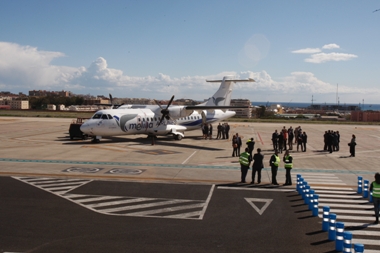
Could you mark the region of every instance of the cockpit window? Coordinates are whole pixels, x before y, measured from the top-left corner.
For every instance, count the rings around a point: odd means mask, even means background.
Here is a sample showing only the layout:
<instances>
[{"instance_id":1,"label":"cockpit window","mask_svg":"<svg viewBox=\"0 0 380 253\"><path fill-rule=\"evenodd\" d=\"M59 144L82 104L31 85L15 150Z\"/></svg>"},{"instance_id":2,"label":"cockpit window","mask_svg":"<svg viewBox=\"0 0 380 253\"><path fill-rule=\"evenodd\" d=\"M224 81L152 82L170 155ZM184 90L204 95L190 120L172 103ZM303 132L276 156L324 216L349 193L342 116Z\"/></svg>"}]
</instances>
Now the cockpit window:
<instances>
[{"instance_id":1,"label":"cockpit window","mask_svg":"<svg viewBox=\"0 0 380 253\"><path fill-rule=\"evenodd\" d=\"M103 114L102 117L102 119L108 119L108 116L105 114Z\"/></svg>"},{"instance_id":2,"label":"cockpit window","mask_svg":"<svg viewBox=\"0 0 380 253\"><path fill-rule=\"evenodd\" d=\"M93 115L92 119L100 119L102 117L102 113L97 113Z\"/></svg>"},{"instance_id":3,"label":"cockpit window","mask_svg":"<svg viewBox=\"0 0 380 253\"><path fill-rule=\"evenodd\" d=\"M108 119L113 119L113 118L109 113L108 115Z\"/></svg>"}]
</instances>

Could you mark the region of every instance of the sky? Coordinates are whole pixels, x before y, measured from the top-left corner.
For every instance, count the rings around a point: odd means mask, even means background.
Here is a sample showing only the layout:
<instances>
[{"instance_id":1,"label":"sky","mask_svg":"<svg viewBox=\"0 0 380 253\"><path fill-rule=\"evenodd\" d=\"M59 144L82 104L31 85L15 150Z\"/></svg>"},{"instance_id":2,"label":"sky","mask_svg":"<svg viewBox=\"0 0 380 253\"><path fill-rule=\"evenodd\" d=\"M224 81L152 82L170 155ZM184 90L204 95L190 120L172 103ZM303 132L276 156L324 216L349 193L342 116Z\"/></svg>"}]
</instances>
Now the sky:
<instances>
[{"instance_id":1,"label":"sky","mask_svg":"<svg viewBox=\"0 0 380 253\"><path fill-rule=\"evenodd\" d=\"M170 99L173 94L177 100L183 98L202 100L211 97L220 85L205 80L218 80L228 75L237 78L254 78L254 83L236 83L231 98L268 102L291 102L357 104L363 102L367 104L380 104L380 2L375 0L362 1L358 0L268 0L264 1L240 0L231 1L221 0L75 0L1 0L0 5L0 91L28 94L28 90L70 91L75 94L108 95L119 98L135 98Z\"/></svg>"}]
</instances>

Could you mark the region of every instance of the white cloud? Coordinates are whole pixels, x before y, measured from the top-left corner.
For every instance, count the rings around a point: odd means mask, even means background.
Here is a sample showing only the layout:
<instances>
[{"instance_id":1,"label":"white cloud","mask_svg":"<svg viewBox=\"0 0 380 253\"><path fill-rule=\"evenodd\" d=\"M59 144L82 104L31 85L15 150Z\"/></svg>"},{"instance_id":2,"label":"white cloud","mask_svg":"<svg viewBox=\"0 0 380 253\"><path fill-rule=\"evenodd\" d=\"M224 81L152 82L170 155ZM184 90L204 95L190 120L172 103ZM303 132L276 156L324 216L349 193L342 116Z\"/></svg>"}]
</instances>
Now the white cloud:
<instances>
[{"instance_id":1,"label":"white cloud","mask_svg":"<svg viewBox=\"0 0 380 253\"><path fill-rule=\"evenodd\" d=\"M304 48L306 49L301 49L292 51L292 53L305 54L312 54L321 52L321 49L317 48Z\"/></svg>"},{"instance_id":2,"label":"white cloud","mask_svg":"<svg viewBox=\"0 0 380 253\"><path fill-rule=\"evenodd\" d=\"M1 90L17 93L21 91L26 93L30 90L36 89L57 90L67 90L78 94L107 95L110 91L115 97L126 97L168 99L173 95L177 98L189 98L199 100L206 99L213 95L219 86L219 83L209 83L204 80L222 79L225 75L232 75L238 78L252 78L257 81L253 83L237 83L232 95L233 98L247 98L253 101L287 101L291 98L295 101L303 101L313 94L331 95L334 102L336 86L320 79L310 72L293 72L288 76L275 80L266 71L256 72L249 71L241 72L225 72L204 76L188 76L177 78L161 73L156 76L135 77L126 75L121 70L109 68L106 59L99 57L87 67L74 68L67 66L58 66L51 63L55 58L64 57L64 53L43 51L33 47L25 46L0 41L0 86ZM346 98L346 102L357 100L357 95L361 94L364 99L369 102L372 97L375 102L380 94L380 89L376 88L367 89L363 88L353 88L341 85L338 90L341 96ZM334 53L328 54L321 53L312 55L309 60L316 63L330 61L347 60L358 57L355 55Z\"/></svg>"},{"instance_id":3,"label":"white cloud","mask_svg":"<svg viewBox=\"0 0 380 253\"><path fill-rule=\"evenodd\" d=\"M340 48L340 46L336 44L332 43L333 44L327 44L322 47L324 49L336 49Z\"/></svg>"},{"instance_id":4,"label":"white cloud","mask_svg":"<svg viewBox=\"0 0 380 253\"><path fill-rule=\"evenodd\" d=\"M347 61L358 57L358 56L353 54L337 53L317 53L319 54L314 54L310 56L310 58L305 59L305 62L316 63L321 63L331 61Z\"/></svg>"}]
</instances>

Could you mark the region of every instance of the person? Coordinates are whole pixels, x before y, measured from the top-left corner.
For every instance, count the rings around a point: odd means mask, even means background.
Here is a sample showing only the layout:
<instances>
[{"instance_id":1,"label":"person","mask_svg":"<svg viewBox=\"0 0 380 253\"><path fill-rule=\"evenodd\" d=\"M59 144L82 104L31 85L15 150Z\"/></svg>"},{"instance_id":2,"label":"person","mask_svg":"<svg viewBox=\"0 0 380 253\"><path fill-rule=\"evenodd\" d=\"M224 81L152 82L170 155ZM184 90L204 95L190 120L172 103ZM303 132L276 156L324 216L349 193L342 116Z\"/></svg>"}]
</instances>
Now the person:
<instances>
[{"instance_id":1,"label":"person","mask_svg":"<svg viewBox=\"0 0 380 253\"><path fill-rule=\"evenodd\" d=\"M279 137L277 130L275 130L275 131L272 135L272 140L271 138L273 146L273 150L279 149L278 148L278 135Z\"/></svg>"},{"instance_id":2,"label":"person","mask_svg":"<svg viewBox=\"0 0 380 253\"><path fill-rule=\"evenodd\" d=\"M272 179L272 184L275 185L280 185L277 182L276 178L279 164L280 164L280 158L278 156L278 150L275 150L274 154L271 157L269 163L271 167Z\"/></svg>"},{"instance_id":3,"label":"person","mask_svg":"<svg viewBox=\"0 0 380 253\"><path fill-rule=\"evenodd\" d=\"M230 127L227 122L226 124L225 122L225 135L226 139L229 139L229 135Z\"/></svg>"},{"instance_id":4,"label":"person","mask_svg":"<svg viewBox=\"0 0 380 253\"><path fill-rule=\"evenodd\" d=\"M372 182L370 186L370 192L372 192L373 201L375 214L376 219L374 223L374 224L378 224L379 222L379 216L380 198L380 174L378 173L376 173L374 177L375 177L375 181Z\"/></svg>"},{"instance_id":5,"label":"person","mask_svg":"<svg viewBox=\"0 0 380 253\"><path fill-rule=\"evenodd\" d=\"M339 151L340 137L339 131L336 132L337 136L337 151Z\"/></svg>"},{"instance_id":6,"label":"person","mask_svg":"<svg viewBox=\"0 0 380 253\"><path fill-rule=\"evenodd\" d=\"M288 132L285 126L284 126L282 130L283 136L283 149L286 150L287 150L287 146Z\"/></svg>"},{"instance_id":7,"label":"person","mask_svg":"<svg viewBox=\"0 0 380 253\"><path fill-rule=\"evenodd\" d=\"M283 143L284 141L283 134L281 131L278 136L278 149L280 152L281 154L283 150Z\"/></svg>"},{"instance_id":8,"label":"person","mask_svg":"<svg viewBox=\"0 0 380 253\"><path fill-rule=\"evenodd\" d=\"M232 144L233 150L232 157L238 156L237 150L238 146L236 135L235 134L232 138Z\"/></svg>"},{"instance_id":9,"label":"person","mask_svg":"<svg viewBox=\"0 0 380 253\"><path fill-rule=\"evenodd\" d=\"M261 154L261 150L259 147L257 150L257 153L253 155L253 162L254 160L252 167L252 180L251 184L254 184L255 179L255 175L257 171L258 178L257 183L260 184L261 182L261 171L264 167L263 163L264 155Z\"/></svg>"},{"instance_id":10,"label":"person","mask_svg":"<svg viewBox=\"0 0 380 253\"><path fill-rule=\"evenodd\" d=\"M221 123L219 123L217 127L217 135L216 139L220 139L221 138L222 128Z\"/></svg>"},{"instance_id":11,"label":"person","mask_svg":"<svg viewBox=\"0 0 380 253\"><path fill-rule=\"evenodd\" d=\"M251 160L251 158L248 152L248 148L245 148L245 152L242 153L239 157L239 162L241 166L241 183L246 183L245 178L246 180L246 175L247 175Z\"/></svg>"},{"instance_id":12,"label":"person","mask_svg":"<svg viewBox=\"0 0 380 253\"><path fill-rule=\"evenodd\" d=\"M212 124L209 124L208 132L208 136L211 141L212 137L213 128Z\"/></svg>"},{"instance_id":13,"label":"person","mask_svg":"<svg viewBox=\"0 0 380 253\"><path fill-rule=\"evenodd\" d=\"M355 151L356 141L356 137L353 133L350 143L347 144L350 146L350 157L355 157Z\"/></svg>"},{"instance_id":14,"label":"person","mask_svg":"<svg viewBox=\"0 0 380 253\"><path fill-rule=\"evenodd\" d=\"M288 130L288 142L289 150L292 150L293 146L294 132L292 126L290 126L290 128Z\"/></svg>"},{"instance_id":15,"label":"person","mask_svg":"<svg viewBox=\"0 0 380 253\"><path fill-rule=\"evenodd\" d=\"M291 174L291 170L293 167L293 159L291 155L289 154L289 150L286 150L283 158L284 166L284 167L286 171L286 178L284 186L288 185L292 185Z\"/></svg>"},{"instance_id":16,"label":"person","mask_svg":"<svg viewBox=\"0 0 380 253\"><path fill-rule=\"evenodd\" d=\"M301 149L302 152L303 150L303 138L302 133L300 133L298 134L297 147L297 151L299 151L299 146Z\"/></svg>"},{"instance_id":17,"label":"person","mask_svg":"<svg viewBox=\"0 0 380 253\"><path fill-rule=\"evenodd\" d=\"M307 140L307 136L306 132L303 132L302 136L300 137L302 138L303 150L301 151L306 152L306 146Z\"/></svg>"},{"instance_id":18,"label":"person","mask_svg":"<svg viewBox=\"0 0 380 253\"><path fill-rule=\"evenodd\" d=\"M250 138L246 143L249 150L249 153L252 160L252 151L253 153L255 143L254 138Z\"/></svg>"},{"instance_id":19,"label":"person","mask_svg":"<svg viewBox=\"0 0 380 253\"><path fill-rule=\"evenodd\" d=\"M241 138L237 132L236 134L236 138L238 146L237 148L238 156L240 156L240 150L242 145L242 141Z\"/></svg>"},{"instance_id":20,"label":"person","mask_svg":"<svg viewBox=\"0 0 380 253\"><path fill-rule=\"evenodd\" d=\"M207 139L209 131L209 129L208 124L204 124L204 139Z\"/></svg>"},{"instance_id":21,"label":"person","mask_svg":"<svg viewBox=\"0 0 380 253\"><path fill-rule=\"evenodd\" d=\"M226 139L225 136L225 123L223 123L222 126L222 139Z\"/></svg>"}]
</instances>

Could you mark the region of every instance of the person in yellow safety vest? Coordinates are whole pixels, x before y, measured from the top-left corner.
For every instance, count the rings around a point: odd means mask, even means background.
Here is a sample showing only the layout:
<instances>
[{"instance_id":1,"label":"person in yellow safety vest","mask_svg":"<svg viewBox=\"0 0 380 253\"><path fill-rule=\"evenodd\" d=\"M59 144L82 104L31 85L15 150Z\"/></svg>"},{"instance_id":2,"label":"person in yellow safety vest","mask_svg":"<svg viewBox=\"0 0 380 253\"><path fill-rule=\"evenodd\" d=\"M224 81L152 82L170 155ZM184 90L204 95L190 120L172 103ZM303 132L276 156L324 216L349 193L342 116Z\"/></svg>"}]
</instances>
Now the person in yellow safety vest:
<instances>
[{"instance_id":1,"label":"person in yellow safety vest","mask_svg":"<svg viewBox=\"0 0 380 253\"><path fill-rule=\"evenodd\" d=\"M272 180L272 184L275 185L280 185L277 182L276 178L279 164L280 164L280 159L278 155L278 150L276 149L274 153L271 157L269 163L270 167L271 165Z\"/></svg>"},{"instance_id":2,"label":"person in yellow safety vest","mask_svg":"<svg viewBox=\"0 0 380 253\"><path fill-rule=\"evenodd\" d=\"M250 150L247 148L245 148L245 152L241 153L239 158L239 162L241 166L241 183L246 183L245 178L246 180L246 175L247 175L251 160L251 157L248 151Z\"/></svg>"},{"instance_id":3,"label":"person in yellow safety vest","mask_svg":"<svg viewBox=\"0 0 380 253\"><path fill-rule=\"evenodd\" d=\"M374 223L374 224L378 224L379 222L379 216L380 198L380 174L376 172L375 177L375 181L372 182L370 188L370 192L372 192L372 196L373 200L375 215L376 219Z\"/></svg>"},{"instance_id":4,"label":"person in yellow safety vest","mask_svg":"<svg viewBox=\"0 0 380 253\"><path fill-rule=\"evenodd\" d=\"M286 171L286 180L284 186L288 185L292 185L291 174L291 170L293 167L293 159L291 155L289 154L289 150L286 150L286 151L283 158L284 166L284 167Z\"/></svg>"}]
</instances>

